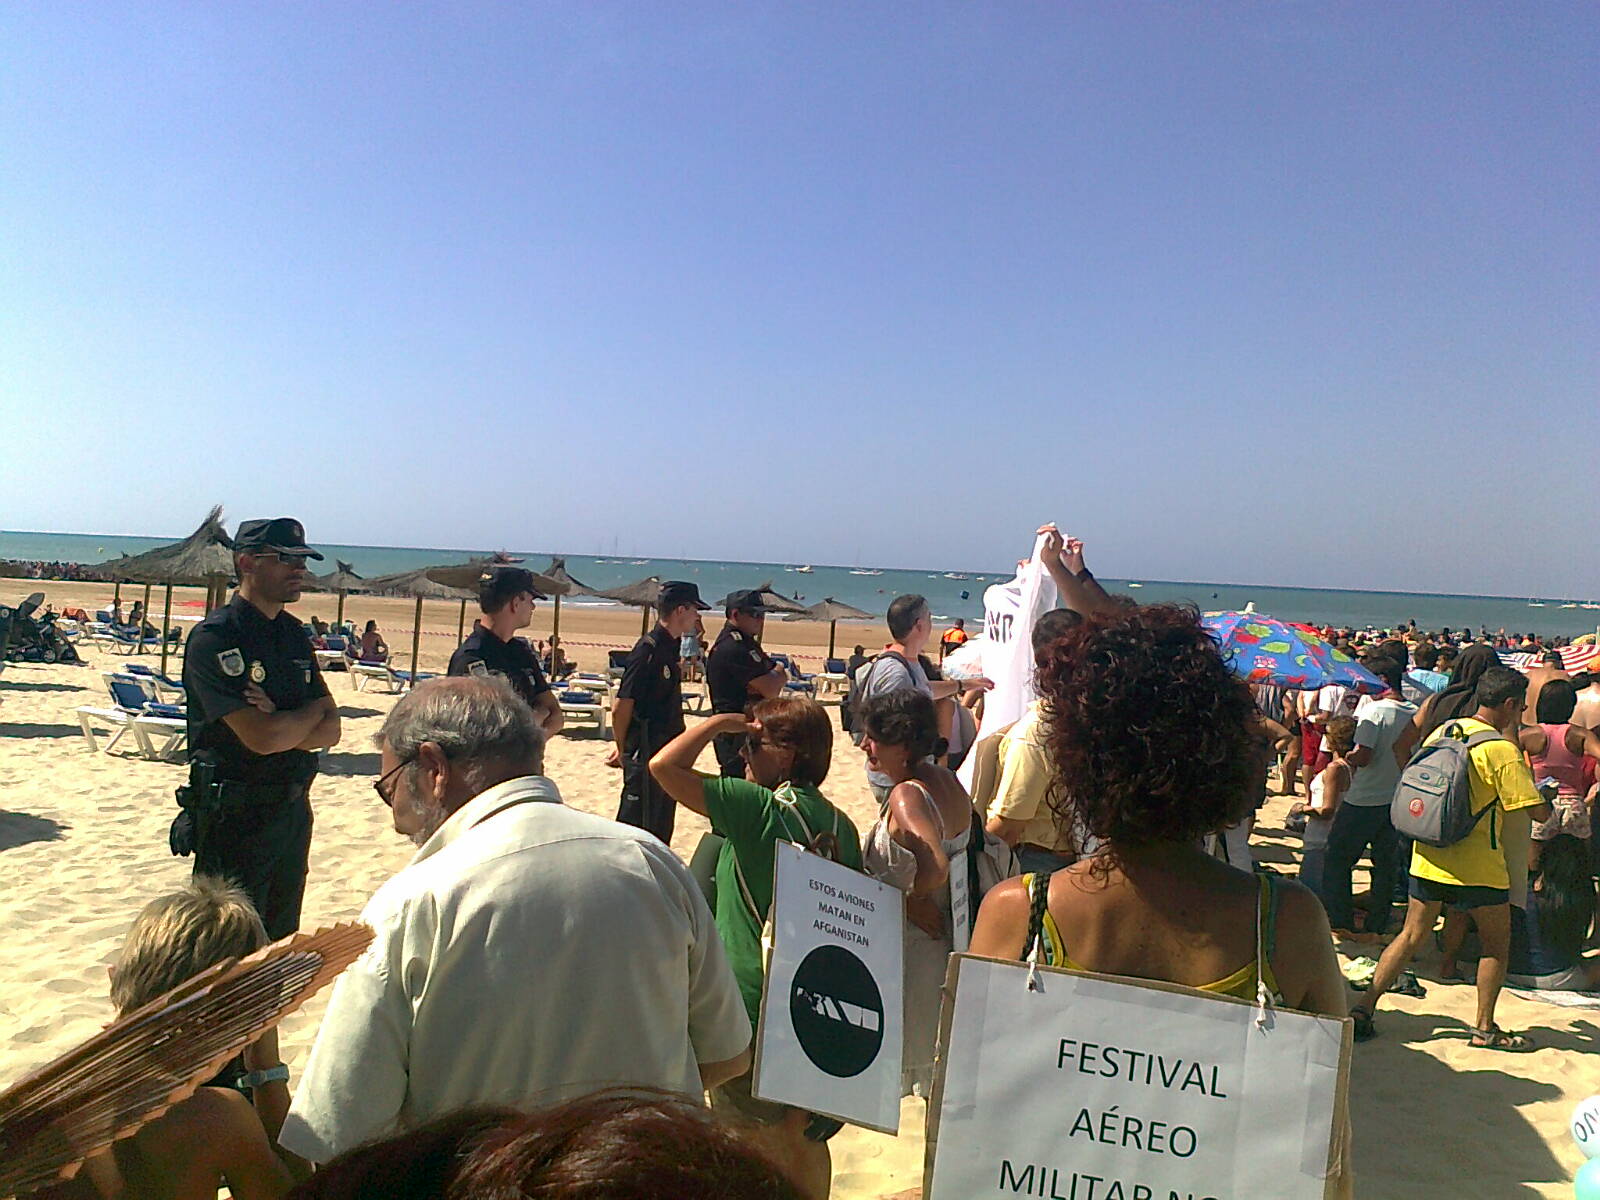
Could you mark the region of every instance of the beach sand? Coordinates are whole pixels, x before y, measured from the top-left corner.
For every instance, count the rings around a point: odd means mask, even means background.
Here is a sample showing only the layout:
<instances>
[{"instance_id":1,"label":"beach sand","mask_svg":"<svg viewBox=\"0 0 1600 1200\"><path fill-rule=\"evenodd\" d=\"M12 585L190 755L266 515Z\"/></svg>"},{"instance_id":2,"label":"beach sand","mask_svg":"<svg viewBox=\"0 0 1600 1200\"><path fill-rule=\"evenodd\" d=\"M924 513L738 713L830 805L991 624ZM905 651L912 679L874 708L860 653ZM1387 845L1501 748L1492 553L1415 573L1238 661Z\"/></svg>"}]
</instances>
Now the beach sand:
<instances>
[{"instance_id":1,"label":"beach sand","mask_svg":"<svg viewBox=\"0 0 1600 1200\"><path fill-rule=\"evenodd\" d=\"M106 971L133 916L147 900L182 884L193 861L170 856L165 845L182 767L87 750L72 710L107 699L99 671L116 668L123 658L89 648L87 667L9 665L0 678L0 928L0 1085L7 1084L97 1031L111 1016ZM1436 983L1437 957L1428 953L1415 965L1428 991L1426 999L1387 998L1379 1018L1380 1038L1356 1050L1352 1082L1358 1194L1374 1198L1567 1197L1581 1157L1567 1134L1567 1119L1577 1101L1600 1090L1600 1058L1594 1055L1600 1012L1556 1008L1505 995L1498 1010L1502 1026L1532 1031L1541 1049L1527 1056L1500 1055L1468 1047L1474 993L1469 986ZM378 885L406 864L413 848L393 830L370 787L378 760L371 739L397 698L353 690L346 675L328 677L343 717L343 743L326 755L313 795L316 823L304 919L307 928L355 918ZM834 1140L835 1196L850 1200L896 1196L919 1183L922 1165L922 1102L905 1101L899 1138L849 1127ZM546 767L569 805L614 816L620 775L603 767L607 744L581 730L554 739ZM563 608L562 628L582 666L602 666L605 647L627 645L638 632L638 614ZM865 831L876 812L854 746L840 734L826 791ZM1299 841L1281 829L1288 799L1276 799L1264 810L1256 841L1259 859L1289 873ZM347 615L378 620L392 645L409 644L410 601L351 597ZM426 603L423 666L440 667L454 645L457 607L444 601ZM281 1049L297 1077L326 1002L326 991L281 1027ZM768 621L768 645L797 651L814 667L826 646L827 626ZM41 584L55 606L103 604L111 589L99 585ZM673 847L687 859L705 828L704 820L680 810ZM841 645L882 645L883 631L840 626ZM332 617L333 598L308 595L293 611ZM549 606L541 604L532 634L549 633Z\"/></svg>"}]
</instances>

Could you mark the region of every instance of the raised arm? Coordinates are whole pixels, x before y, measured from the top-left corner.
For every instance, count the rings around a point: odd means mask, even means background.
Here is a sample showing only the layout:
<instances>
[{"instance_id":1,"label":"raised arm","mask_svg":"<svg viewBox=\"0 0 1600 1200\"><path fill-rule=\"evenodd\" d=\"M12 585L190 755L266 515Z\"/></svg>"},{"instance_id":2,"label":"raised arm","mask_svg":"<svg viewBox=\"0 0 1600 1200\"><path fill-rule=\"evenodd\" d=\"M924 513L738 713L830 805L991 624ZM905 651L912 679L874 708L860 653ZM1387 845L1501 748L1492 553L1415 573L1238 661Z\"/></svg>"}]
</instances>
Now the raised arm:
<instances>
[{"instance_id":1,"label":"raised arm","mask_svg":"<svg viewBox=\"0 0 1600 1200\"><path fill-rule=\"evenodd\" d=\"M1085 616L1110 607L1113 601L1084 565L1082 555L1083 543L1075 539L1069 545L1054 524L1046 524L1036 532L1046 538L1041 554L1043 564L1056 586L1064 606Z\"/></svg>"},{"instance_id":2,"label":"raised arm","mask_svg":"<svg viewBox=\"0 0 1600 1200\"><path fill-rule=\"evenodd\" d=\"M718 714L688 729L661 748L650 760L649 769L653 778L677 803L700 815L707 815L703 783L707 776L694 769L694 764L716 735L723 733L749 733L759 729L759 725L746 721L742 714Z\"/></svg>"}]
</instances>

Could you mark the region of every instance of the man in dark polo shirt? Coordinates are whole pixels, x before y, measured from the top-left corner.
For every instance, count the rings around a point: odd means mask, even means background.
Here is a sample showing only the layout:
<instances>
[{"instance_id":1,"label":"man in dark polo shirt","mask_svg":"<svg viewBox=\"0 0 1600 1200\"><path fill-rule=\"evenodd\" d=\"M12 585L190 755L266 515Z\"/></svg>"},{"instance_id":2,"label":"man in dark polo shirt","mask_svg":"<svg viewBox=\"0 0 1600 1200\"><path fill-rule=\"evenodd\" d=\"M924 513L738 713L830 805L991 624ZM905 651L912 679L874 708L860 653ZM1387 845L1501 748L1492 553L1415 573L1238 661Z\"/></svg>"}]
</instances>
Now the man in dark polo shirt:
<instances>
[{"instance_id":1,"label":"man in dark polo shirt","mask_svg":"<svg viewBox=\"0 0 1600 1200\"><path fill-rule=\"evenodd\" d=\"M751 701L772 698L782 693L788 677L784 669L770 659L760 645L766 611L758 591L745 590L732 593L727 597L725 610L726 620L707 658L706 673L713 714L742 713ZM745 778L745 767L740 748L746 738L739 734L720 734L713 743L721 775L732 778Z\"/></svg>"},{"instance_id":2,"label":"man in dark polo shirt","mask_svg":"<svg viewBox=\"0 0 1600 1200\"><path fill-rule=\"evenodd\" d=\"M341 721L301 623L284 608L299 599L307 577L306 560L323 558L305 544L303 526L291 518L243 521L233 542L240 587L231 602L202 621L188 636L184 662L191 781L179 796L184 809L173 828L173 850L195 855L195 873L227 877L242 887L254 902L271 939L284 937L298 927L307 871L312 823L309 792L318 764L316 751L338 744Z\"/></svg>"},{"instance_id":3,"label":"man in dark polo shirt","mask_svg":"<svg viewBox=\"0 0 1600 1200\"><path fill-rule=\"evenodd\" d=\"M652 779L647 766L652 755L684 730L679 659L681 637L694 629L700 611L707 609L693 582L667 581L661 585L657 602L658 624L635 644L627 657L611 715L615 744L606 765L623 769L623 787L617 820L647 830L669 844L673 829L676 804Z\"/></svg>"},{"instance_id":4,"label":"man in dark polo shirt","mask_svg":"<svg viewBox=\"0 0 1600 1200\"><path fill-rule=\"evenodd\" d=\"M491 569L480 578L479 601L484 616L449 661L449 676L504 676L517 694L531 707L547 740L561 730L565 719L535 654L526 639L515 636L515 631L530 626L537 593L531 572L523 568L502 566Z\"/></svg>"}]
</instances>

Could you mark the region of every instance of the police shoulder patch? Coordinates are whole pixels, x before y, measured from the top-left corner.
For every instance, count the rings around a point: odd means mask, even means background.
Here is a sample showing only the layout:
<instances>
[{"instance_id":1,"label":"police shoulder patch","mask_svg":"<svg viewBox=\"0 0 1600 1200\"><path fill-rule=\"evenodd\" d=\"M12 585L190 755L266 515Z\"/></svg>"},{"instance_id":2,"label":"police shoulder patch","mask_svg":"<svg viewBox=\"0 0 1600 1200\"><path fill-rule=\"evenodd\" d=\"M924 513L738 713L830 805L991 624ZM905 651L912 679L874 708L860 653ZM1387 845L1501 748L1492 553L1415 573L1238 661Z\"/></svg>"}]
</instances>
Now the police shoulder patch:
<instances>
[{"instance_id":1,"label":"police shoulder patch","mask_svg":"<svg viewBox=\"0 0 1600 1200\"><path fill-rule=\"evenodd\" d=\"M752 648L750 651L750 657L752 661L758 664L762 663L763 657L758 649Z\"/></svg>"},{"instance_id":2,"label":"police shoulder patch","mask_svg":"<svg viewBox=\"0 0 1600 1200\"><path fill-rule=\"evenodd\" d=\"M743 636L740 630L735 629L730 632L730 639L736 642L742 640Z\"/></svg>"},{"instance_id":3,"label":"police shoulder patch","mask_svg":"<svg viewBox=\"0 0 1600 1200\"><path fill-rule=\"evenodd\" d=\"M467 664L468 673L473 676L480 677L487 677L490 673L486 663L480 660L475 660Z\"/></svg>"},{"instance_id":4,"label":"police shoulder patch","mask_svg":"<svg viewBox=\"0 0 1600 1200\"><path fill-rule=\"evenodd\" d=\"M243 675L245 670L245 663L240 649L233 648L219 652L217 656L219 667L226 676L237 678Z\"/></svg>"}]
</instances>

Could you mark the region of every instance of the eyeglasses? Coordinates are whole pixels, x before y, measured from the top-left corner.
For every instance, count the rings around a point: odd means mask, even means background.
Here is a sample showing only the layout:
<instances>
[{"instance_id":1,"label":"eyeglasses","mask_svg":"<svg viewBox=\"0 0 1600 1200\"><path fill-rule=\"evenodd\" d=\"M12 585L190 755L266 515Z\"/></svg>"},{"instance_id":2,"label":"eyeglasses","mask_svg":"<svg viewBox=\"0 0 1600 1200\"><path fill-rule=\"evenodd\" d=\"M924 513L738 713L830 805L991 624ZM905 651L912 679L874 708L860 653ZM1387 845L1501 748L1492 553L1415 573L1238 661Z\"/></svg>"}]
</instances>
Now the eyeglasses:
<instances>
[{"instance_id":1,"label":"eyeglasses","mask_svg":"<svg viewBox=\"0 0 1600 1200\"><path fill-rule=\"evenodd\" d=\"M758 734L747 734L740 747L740 754L747 756L761 749L763 745L763 739Z\"/></svg>"},{"instance_id":2,"label":"eyeglasses","mask_svg":"<svg viewBox=\"0 0 1600 1200\"><path fill-rule=\"evenodd\" d=\"M413 759L407 759L398 763L395 767L375 781L372 785L378 795L388 807L393 807L393 787L387 788L385 786L400 770L417 760Z\"/></svg>"}]
</instances>

